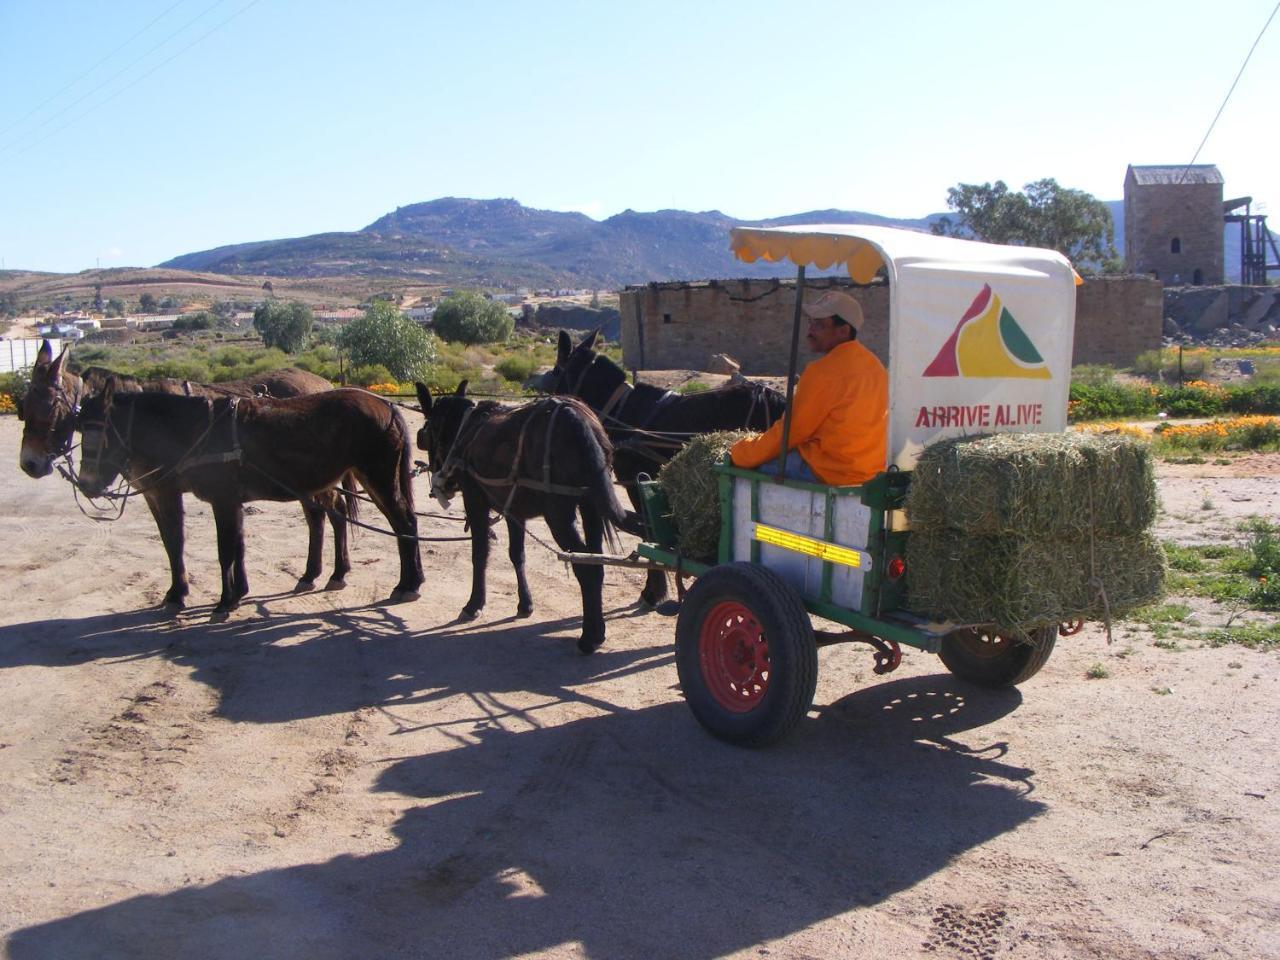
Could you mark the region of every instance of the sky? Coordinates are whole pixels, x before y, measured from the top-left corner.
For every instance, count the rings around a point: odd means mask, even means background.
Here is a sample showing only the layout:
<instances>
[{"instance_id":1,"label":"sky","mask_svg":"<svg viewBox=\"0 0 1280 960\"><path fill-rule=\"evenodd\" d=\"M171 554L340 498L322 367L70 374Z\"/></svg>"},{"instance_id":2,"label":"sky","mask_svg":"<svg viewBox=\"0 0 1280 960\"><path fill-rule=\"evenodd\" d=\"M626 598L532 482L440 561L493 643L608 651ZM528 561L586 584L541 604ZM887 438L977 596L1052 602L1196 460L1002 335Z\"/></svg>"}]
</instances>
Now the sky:
<instances>
[{"instance_id":1,"label":"sky","mask_svg":"<svg viewBox=\"0 0 1280 960\"><path fill-rule=\"evenodd\" d=\"M526 206L606 217L625 210L715 210L747 220L832 208L911 218L945 210L949 186L1003 180L1014 190L1044 177L1104 200L1121 199L1127 164L1186 164L1194 157L1277 0L1051 2L918 0L911 3L649 0L645 3L388 0L0 0L0 268L63 271L153 264L212 246L362 228L397 207L442 197L514 198ZM1280 20L1278 15L1263 35L1196 161L1220 167L1226 197L1253 195L1256 212L1279 211Z\"/></svg>"}]
</instances>

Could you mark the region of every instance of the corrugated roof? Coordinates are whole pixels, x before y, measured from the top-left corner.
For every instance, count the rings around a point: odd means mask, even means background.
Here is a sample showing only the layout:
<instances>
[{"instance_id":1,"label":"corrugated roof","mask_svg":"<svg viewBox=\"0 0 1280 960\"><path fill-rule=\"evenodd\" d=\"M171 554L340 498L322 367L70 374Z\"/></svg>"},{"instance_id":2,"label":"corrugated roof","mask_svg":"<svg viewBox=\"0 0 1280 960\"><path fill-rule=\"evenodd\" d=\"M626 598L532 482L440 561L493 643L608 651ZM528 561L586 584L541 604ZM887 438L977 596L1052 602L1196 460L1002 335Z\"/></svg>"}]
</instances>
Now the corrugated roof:
<instances>
[{"instance_id":1,"label":"corrugated roof","mask_svg":"<svg viewBox=\"0 0 1280 960\"><path fill-rule=\"evenodd\" d=\"M1224 179L1215 165L1155 165L1143 166L1129 165L1137 185L1166 184L1222 184Z\"/></svg>"}]
</instances>

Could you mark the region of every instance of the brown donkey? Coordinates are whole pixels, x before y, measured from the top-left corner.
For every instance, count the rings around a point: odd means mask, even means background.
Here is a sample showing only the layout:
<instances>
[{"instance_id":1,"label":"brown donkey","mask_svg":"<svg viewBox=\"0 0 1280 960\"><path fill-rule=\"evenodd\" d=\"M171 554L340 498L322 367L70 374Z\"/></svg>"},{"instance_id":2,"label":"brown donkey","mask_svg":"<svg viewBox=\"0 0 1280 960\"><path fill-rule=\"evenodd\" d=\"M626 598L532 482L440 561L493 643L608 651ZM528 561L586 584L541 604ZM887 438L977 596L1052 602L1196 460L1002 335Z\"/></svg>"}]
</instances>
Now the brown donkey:
<instances>
[{"instance_id":1,"label":"brown donkey","mask_svg":"<svg viewBox=\"0 0 1280 960\"><path fill-rule=\"evenodd\" d=\"M331 489L350 471L388 520L397 537L401 566L400 579L390 597L391 601L416 600L423 580L411 483L412 438L400 412L386 401L362 390L342 389L291 398L209 398L115 391L109 386L101 395L85 400L80 413L82 438L79 484L90 497L104 492L121 474L144 492L150 483L171 483L210 504L215 518L222 592L213 616L220 620L239 604L249 589L244 569L243 503L254 500L309 500ZM172 536L160 518L162 536Z\"/></svg>"}]
</instances>

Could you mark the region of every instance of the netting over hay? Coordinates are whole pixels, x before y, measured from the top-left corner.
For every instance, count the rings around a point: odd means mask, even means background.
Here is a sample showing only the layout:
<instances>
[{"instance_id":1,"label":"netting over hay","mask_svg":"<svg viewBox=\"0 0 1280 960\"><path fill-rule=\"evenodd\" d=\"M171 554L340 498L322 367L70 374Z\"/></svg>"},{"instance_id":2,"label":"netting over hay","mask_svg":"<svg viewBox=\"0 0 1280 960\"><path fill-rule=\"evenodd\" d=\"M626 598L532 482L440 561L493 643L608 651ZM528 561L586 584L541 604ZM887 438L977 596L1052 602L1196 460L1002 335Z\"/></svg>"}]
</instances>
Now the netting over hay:
<instances>
[{"instance_id":1,"label":"netting over hay","mask_svg":"<svg viewBox=\"0 0 1280 960\"><path fill-rule=\"evenodd\" d=\"M1075 541L1033 539L1011 536L981 537L954 530L913 530L907 544L910 608L918 613L966 624L993 623L1005 631L1024 632L1078 618L1092 620L1114 619L1162 597L1166 570L1164 551L1150 533ZM1109 609L1097 587L1104 584Z\"/></svg>"},{"instance_id":2,"label":"netting over hay","mask_svg":"<svg viewBox=\"0 0 1280 960\"><path fill-rule=\"evenodd\" d=\"M1136 438L1109 434L1063 433L1059 434L1008 434L937 441L924 449L915 467L905 509L913 528L950 528L978 535L1012 534L1031 537L1087 539L1092 523L1094 535L1129 535L1146 529L1155 519L1157 500L1152 461L1147 443Z\"/></svg>"},{"instance_id":3,"label":"netting over hay","mask_svg":"<svg viewBox=\"0 0 1280 960\"><path fill-rule=\"evenodd\" d=\"M714 559L717 554L721 524L717 475L712 468L714 464L719 463L737 440L754 434L741 431L725 431L696 436L660 470L657 479L668 499L672 518L678 532L678 544L683 555L702 560Z\"/></svg>"}]
</instances>

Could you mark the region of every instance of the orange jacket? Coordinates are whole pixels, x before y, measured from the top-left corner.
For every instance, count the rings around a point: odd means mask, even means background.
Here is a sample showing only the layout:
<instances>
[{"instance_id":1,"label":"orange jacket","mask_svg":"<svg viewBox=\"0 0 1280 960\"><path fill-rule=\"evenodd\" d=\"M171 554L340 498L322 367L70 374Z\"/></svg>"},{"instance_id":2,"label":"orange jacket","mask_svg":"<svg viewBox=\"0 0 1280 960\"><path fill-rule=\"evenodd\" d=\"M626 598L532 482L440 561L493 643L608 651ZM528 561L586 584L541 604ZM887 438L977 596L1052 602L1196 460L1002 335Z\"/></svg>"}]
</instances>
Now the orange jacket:
<instances>
[{"instance_id":1,"label":"orange jacket","mask_svg":"<svg viewBox=\"0 0 1280 960\"><path fill-rule=\"evenodd\" d=\"M888 376L880 360L857 340L843 343L809 364L799 378L793 396L789 441L821 481L834 485L857 485L865 482L884 470L887 456ZM781 451L782 420L758 437L739 440L730 451L732 462L739 467L755 467L777 457Z\"/></svg>"}]
</instances>

